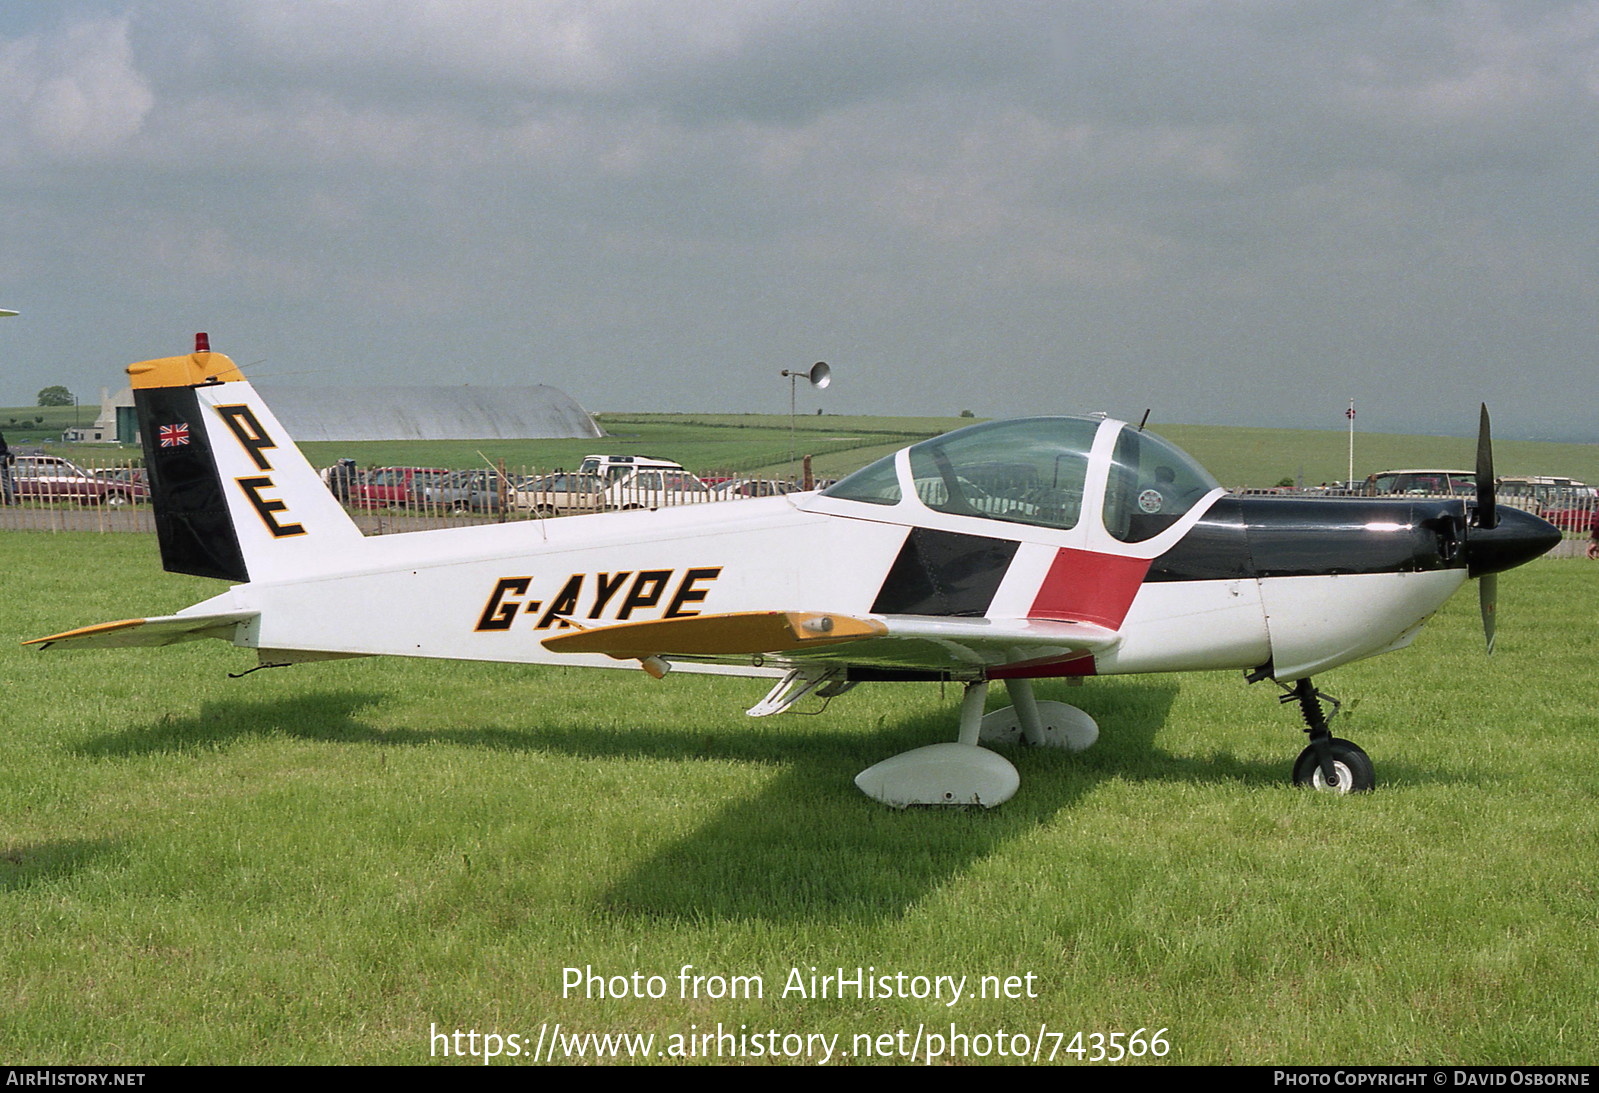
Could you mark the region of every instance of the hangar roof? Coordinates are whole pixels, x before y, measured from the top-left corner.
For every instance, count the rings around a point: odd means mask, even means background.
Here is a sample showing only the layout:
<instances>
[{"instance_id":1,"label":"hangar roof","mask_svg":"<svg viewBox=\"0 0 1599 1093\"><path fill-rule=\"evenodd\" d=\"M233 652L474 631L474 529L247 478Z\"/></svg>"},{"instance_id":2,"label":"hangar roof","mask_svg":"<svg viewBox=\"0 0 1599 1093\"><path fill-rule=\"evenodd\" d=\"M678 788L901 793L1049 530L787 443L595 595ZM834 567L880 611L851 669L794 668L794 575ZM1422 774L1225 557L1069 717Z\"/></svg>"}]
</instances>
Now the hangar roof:
<instances>
[{"instance_id":1,"label":"hangar roof","mask_svg":"<svg viewBox=\"0 0 1599 1093\"><path fill-rule=\"evenodd\" d=\"M604 435L589 413L565 392L547 385L515 387L466 386L258 387L259 392L290 434L298 441L572 438L596 438Z\"/></svg>"}]
</instances>

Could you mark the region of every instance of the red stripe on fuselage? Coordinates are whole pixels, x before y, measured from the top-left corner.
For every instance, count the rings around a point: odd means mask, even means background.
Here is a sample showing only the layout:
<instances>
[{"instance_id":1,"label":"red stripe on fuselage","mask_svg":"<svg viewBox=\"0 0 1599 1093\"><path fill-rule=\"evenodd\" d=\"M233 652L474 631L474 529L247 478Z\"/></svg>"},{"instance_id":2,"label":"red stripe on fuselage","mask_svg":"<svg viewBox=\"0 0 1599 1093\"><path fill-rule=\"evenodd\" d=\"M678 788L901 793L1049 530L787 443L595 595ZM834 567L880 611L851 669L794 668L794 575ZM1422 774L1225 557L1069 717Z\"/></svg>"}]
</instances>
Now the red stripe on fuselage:
<instances>
[{"instance_id":1,"label":"red stripe on fuselage","mask_svg":"<svg viewBox=\"0 0 1599 1093\"><path fill-rule=\"evenodd\" d=\"M1064 548L1058 551L1028 613L1029 618L1089 622L1119 630L1151 564L1149 560ZM993 679L1096 675L1096 664L1092 655L1080 655L1057 662L1026 662L988 671L987 676Z\"/></svg>"},{"instance_id":2,"label":"red stripe on fuselage","mask_svg":"<svg viewBox=\"0 0 1599 1093\"><path fill-rule=\"evenodd\" d=\"M1031 618L1089 622L1115 629L1120 628L1151 564L1150 560L1065 548L1058 551L1028 613Z\"/></svg>"}]
</instances>

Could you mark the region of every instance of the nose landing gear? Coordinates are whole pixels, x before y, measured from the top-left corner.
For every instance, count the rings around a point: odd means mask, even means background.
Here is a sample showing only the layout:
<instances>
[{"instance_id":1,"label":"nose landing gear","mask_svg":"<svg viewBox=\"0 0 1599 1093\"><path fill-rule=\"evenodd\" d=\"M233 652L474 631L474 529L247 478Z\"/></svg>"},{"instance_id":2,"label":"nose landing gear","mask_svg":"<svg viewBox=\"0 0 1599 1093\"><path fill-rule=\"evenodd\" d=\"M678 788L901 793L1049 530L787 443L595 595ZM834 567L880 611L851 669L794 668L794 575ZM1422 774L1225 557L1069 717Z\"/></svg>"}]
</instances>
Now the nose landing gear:
<instances>
[{"instance_id":1,"label":"nose landing gear","mask_svg":"<svg viewBox=\"0 0 1599 1093\"><path fill-rule=\"evenodd\" d=\"M1370 792L1376 783L1373 764L1367 754L1354 743L1331 735L1328 718L1323 712L1321 700L1330 701L1335 717L1340 705L1337 700L1316 690L1309 678L1301 678L1290 687L1281 683L1285 691L1279 702L1298 701L1310 743L1297 758L1293 766L1292 780L1295 785L1341 794Z\"/></svg>"}]
</instances>

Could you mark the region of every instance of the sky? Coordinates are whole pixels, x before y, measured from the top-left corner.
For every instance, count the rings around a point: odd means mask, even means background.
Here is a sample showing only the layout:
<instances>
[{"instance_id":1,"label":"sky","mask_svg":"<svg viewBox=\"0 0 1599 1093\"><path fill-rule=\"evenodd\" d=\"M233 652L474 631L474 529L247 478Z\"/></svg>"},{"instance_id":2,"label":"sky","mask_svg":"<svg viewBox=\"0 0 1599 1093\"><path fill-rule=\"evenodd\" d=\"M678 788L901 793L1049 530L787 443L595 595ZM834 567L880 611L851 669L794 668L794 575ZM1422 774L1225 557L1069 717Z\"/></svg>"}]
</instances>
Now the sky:
<instances>
[{"instance_id":1,"label":"sky","mask_svg":"<svg viewBox=\"0 0 1599 1093\"><path fill-rule=\"evenodd\" d=\"M1350 398L1361 430L1471 435L1484 399L1501 437L1599 439L1599 0L1164 0L1160 2L723 0L61 0L0 6L0 305L22 313L0 321L0 405L32 405L41 386L62 383L90 402L133 361L187 352L198 329L263 384L552 383L595 411L788 412L790 371L829 361L833 386L799 394L800 412L998 416L1096 411L1159 422L1343 429Z\"/></svg>"}]
</instances>

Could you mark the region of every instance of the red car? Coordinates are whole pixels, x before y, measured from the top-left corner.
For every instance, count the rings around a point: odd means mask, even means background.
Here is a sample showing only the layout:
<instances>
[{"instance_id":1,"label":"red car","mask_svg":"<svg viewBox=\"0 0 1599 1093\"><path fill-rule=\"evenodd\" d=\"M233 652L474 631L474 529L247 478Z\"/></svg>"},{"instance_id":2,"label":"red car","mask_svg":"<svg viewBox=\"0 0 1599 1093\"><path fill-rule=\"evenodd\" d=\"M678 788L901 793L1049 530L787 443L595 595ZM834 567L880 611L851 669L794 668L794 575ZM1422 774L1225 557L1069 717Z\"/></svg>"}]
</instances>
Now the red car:
<instances>
[{"instance_id":1,"label":"red car","mask_svg":"<svg viewBox=\"0 0 1599 1093\"><path fill-rule=\"evenodd\" d=\"M1599 499L1599 492L1593 487L1570 478L1546 476L1506 476L1499 479L1499 495L1514 504L1528 509L1567 533L1585 533L1589 531Z\"/></svg>"},{"instance_id":2,"label":"red car","mask_svg":"<svg viewBox=\"0 0 1599 1093\"><path fill-rule=\"evenodd\" d=\"M149 486L130 473L125 480L93 474L60 457L38 455L17 456L9 471L12 492L16 500L69 501L87 505L103 504L113 506L149 501Z\"/></svg>"},{"instance_id":3,"label":"red car","mask_svg":"<svg viewBox=\"0 0 1599 1093\"><path fill-rule=\"evenodd\" d=\"M1589 492L1584 495L1575 495L1567 498L1549 501L1537 514L1567 533L1588 533L1591 527L1595 516L1596 498ZM1591 487L1584 487L1584 491L1591 491Z\"/></svg>"},{"instance_id":4,"label":"red car","mask_svg":"<svg viewBox=\"0 0 1599 1093\"><path fill-rule=\"evenodd\" d=\"M386 467L369 471L350 489L350 504L365 508L408 508L419 504L425 489L437 484L438 480L450 473L442 468Z\"/></svg>"}]
</instances>

